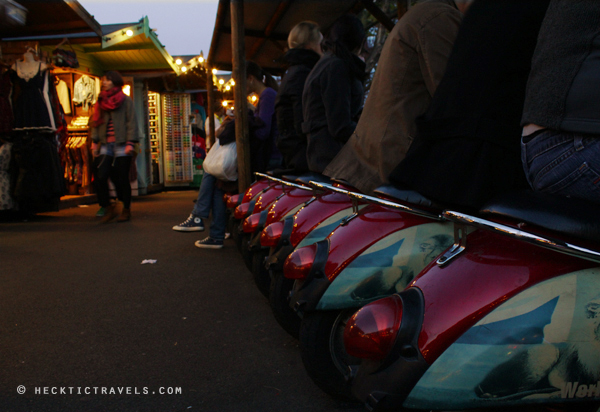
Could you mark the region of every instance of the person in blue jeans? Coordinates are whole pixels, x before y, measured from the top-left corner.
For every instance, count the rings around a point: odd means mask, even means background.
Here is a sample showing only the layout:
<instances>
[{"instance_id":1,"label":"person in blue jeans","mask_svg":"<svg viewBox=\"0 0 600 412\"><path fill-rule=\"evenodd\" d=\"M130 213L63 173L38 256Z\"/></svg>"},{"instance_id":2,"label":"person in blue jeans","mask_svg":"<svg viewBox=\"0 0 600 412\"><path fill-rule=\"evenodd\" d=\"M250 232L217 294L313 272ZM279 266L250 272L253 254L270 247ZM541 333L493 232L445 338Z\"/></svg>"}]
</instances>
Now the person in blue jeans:
<instances>
[{"instance_id":1,"label":"person in blue jeans","mask_svg":"<svg viewBox=\"0 0 600 412\"><path fill-rule=\"evenodd\" d=\"M532 69L528 80L526 97L521 124L523 128L521 152L523 166L530 185L535 191L588 200L600 204L600 2L564 0L552 0L545 15L532 61Z\"/></svg>"},{"instance_id":2,"label":"person in blue jeans","mask_svg":"<svg viewBox=\"0 0 600 412\"><path fill-rule=\"evenodd\" d=\"M247 94L257 93L260 97L254 115L249 120L251 132L250 141L252 171L265 171L273 157L273 149L276 132L276 127L274 119L274 105L277 85L274 79L266 73L255 63L250 61L246 63ZM199 232L204 230L203 220L208 218L212 209L212 218L209 236L204 239L196 241L195 246L200 248L221 249L226 235L227 218L226 213L226 206L223 200L224 186L231 185L232 182L224 182L205 172L202 180L195 207L189 217L182 223L173 227L173 230L184 232ZM222 146L236 140L233 118L227 118L215 133Z\"/></svg>"},{"instance_id":3,"label":"person in blue jeans","mask_svg":"<svg viewBox=\"0 0 600 412\"><path fill-rule=\"evenodd\" d=\"M192 212L186 220L178 225L173 226L173 230L183 232L197 232L204 231L204 225L203 220L208 219L212 211L212 220L210 226L210 236L204 239L196 241L195 245L200 248L204 248L219 249L223 247L223 243L226 236L226 206L223 200L224 191L222 183L214 176L206 172L203 176L196 202ZM226 117L222 126L215 132L222 145L221 137L232 134L232 127L226 127L227 124L232 123L232 119ZM227 137L228 141L235 139L235 135Z\"/></svg>"}]
</instances>

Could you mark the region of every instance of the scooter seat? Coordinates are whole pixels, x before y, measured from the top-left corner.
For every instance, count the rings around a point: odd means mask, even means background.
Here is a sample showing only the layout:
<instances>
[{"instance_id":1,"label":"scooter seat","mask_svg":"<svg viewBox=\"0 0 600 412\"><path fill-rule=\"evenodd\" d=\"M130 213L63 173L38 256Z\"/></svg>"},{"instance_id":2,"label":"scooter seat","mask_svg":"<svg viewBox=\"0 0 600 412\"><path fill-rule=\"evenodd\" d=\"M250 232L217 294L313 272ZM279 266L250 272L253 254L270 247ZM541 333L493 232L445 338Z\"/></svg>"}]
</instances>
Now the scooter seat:
<instances>
[{"instance_id":1,"label":"scooter seat","mask_svg":"<svg viewBox=\"0 0 600 412\"><path fill-rule=\"evenodd\" d=\"M299 183L307 185L311 181L315 181L321 183L327 183L327 184L331 183L331 179L328 177L324 175L318 173L314 173L310 172L311 173L306 173L299 176L294 180L298 183Z\"/></svg>"},{"instance_id":2,"label":"scooter seat","mask_svg":"<svg viewBox=\"0 0 600 412\"><path fill-rule=\"evenodd\" d=\"M274 169L266 172L264 173L270 176L280 178L286 175L294 175L294 169Z\"/></svg>"},{"instance_id":3,"label":"scooter seat","mask_svg":"<svg viewBox=\"0 0 600 412\"><path fill-rule=\"evenodd\" d=\"M399 202L412 204L439 210L443 210L444 207L427 198L419 193L413 190L402 189L392 185L382 185L374 190L374 194L380 197L399 201Z\"/></svg>"},{"instance_id":4,"label":"scooter seat","mask_svg":"<svg viewBox=\"0 0 600 412\"><path fill-rule=\"evenodd\" d=\"M600 206L584 200L551 195L530 191L522 191L499 196L491 201L479 211L483 214L499 215L510 218L559 233L577 238L600 242Z\"/></svg>"}]
</instances>

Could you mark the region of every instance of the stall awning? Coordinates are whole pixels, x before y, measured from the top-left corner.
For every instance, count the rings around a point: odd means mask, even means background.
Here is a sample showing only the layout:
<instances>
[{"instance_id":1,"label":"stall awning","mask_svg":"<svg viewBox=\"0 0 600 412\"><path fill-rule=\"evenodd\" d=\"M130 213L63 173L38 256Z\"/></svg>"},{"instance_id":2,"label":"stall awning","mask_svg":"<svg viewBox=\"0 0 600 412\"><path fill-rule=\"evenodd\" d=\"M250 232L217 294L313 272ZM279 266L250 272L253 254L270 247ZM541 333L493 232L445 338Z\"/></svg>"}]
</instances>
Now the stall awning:
<instances>
[{"instance_id":1,"label":"stall awning","mask_svg":"<svg viewBox=\"0 0 600 412\"><path fill-rule=\"evenodd\" d=\"M123 72L137 72L141 71L154 72L174 72L180 75L180 67L176 64L174 59L166 50L159 40L155 32L150 28L148 18L144 17L139 22L114 25L103 25L100 42L93 44L83 44L84 51L93 55L100 64L107 69Z\"/></svg>"},{"instance_id":2,"label":"stall awning","mask_svg":"<svg viewBox=\"0 0 600 412\"><path fill-rule=\"evenodd\" d=\"M275 73L283 71L282 57L287 47L287 37L291 29L298 23L304 20L311 20L317 22L321 27L322 31L326 31L333 23L338 18L357 6L358 0L285 0L281 1L255 0L244 3L244 18L246 59L254 61L264 69ZM215 25L208 61L211 66L223 70L232 70L231 16L229 0L220 0Z\"/></svg>"},{"instance_id":3,"label":"stall awning","mask_svg":"<svg viewBox=\"0 0 600 412\"><path fill-rule=\"evenodd\" d=\"M26 24L21 26L0 26L0 39L5 40L16 37L43 35L66 34L73 33L92 32L99 36L101 35L101 25L75 0L16 0L16 2L27 9Z\"/></svg>"}]
</instances>

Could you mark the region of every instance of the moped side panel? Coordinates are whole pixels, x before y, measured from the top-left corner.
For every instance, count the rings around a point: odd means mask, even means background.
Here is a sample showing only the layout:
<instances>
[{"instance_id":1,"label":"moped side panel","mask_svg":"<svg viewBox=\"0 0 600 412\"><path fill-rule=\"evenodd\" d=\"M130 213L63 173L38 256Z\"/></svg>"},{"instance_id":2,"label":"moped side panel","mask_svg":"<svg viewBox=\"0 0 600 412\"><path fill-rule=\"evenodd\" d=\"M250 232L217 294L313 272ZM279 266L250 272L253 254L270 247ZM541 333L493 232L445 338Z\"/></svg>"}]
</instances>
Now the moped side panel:
<instances>
[{"instance_id":1,"label":"moped side panel","mask_svg":"<svg viewBox=\"0 0 600 412\"><path fill-rule=\"evenodd\" d=\"M272 223L280 220L291 213L295 213L301 208L304 203L313 197L313 192L296 188L287 191L285 195L278 199L276 203L269 209L266 222L265 223L265 227Z\"/></svg>"},{"instance_id":2,"label":"moped side panel","mask_svg":"<svg viewBox=\"0 0 600 412\"><path fill-rule=\"evenodd\" d=\"M317 305L317 310L341 309L362 306L372 301L404 290L421 270L454 242L453 226L450 222L441 223L423 219L419 224L398 230L379 239L356 257L337 275ZM369 239L365 232L363 239Z\"/></svg>"},{"instance_id":3,"label":"moped side panel","mask_svg":"<svg viewBox=\"0 0 600 412\"><path fill-rule=\"evenodd\" d=\"M313 243L317 240L308 240L308 244L303 241L308 235L313 236L312 233L318 226L320 230L326 227L332 226L325 236L320 233L316 235L319 241L323 239L338 225L341 219L353 213L352 205L352 201L347 195L335 192L316 195L317 199L299 210L294 217L294 227L290 239L291 243L300 247ZM335 226L332 225L337 222Z\"/></svg>"},{"instance_id":4,"label":"moped side panel","mask_svg":"<svg viewBox=\"0 0 600 412\"><path fill-rule=\"evenodd\" d=\"M598 266L592 262L569 256L486 230L477 230L467 236L466 250L446 265L441 267L434 262L419 274L410 286L418 287L423 291L426 307L422 329L419 338L419 347L426 361L431 364L453 343L477 322L503 302L536 284L551 278L577 271Z\"/></svg>"},{"instance_id":5,"label":"moped side panel","mask_svg":"<svg viewBox=\"0 0 600 412\"><path fill-rule=\"evenodd\" d=\"M343 220L354 213L353 207L349 207L341 210L318 223L312 230L305 234L305 235L298 245L298 248L312 244L324 239L332 233L339 225ZM363 205L359 206L359 210L365 206Z\"/></svg>"},{"instance_id":6,"label":"moped side panel","mask_svg":"<svg viewBox=\"0 0 600 412\"><path fill-rule=\"evenodd\" d=\"M283 185L279 184L276 184L266 190L259 195L256 201L252 214L256 213L260 213L261 211L265 210L270 206L276 201L278 197L284 193Z\"/></svg>"},{"instance_id":7,"label":"moped side panel","mask_svg":"<svg viewBox=\"0 0 600 412\"><path fill-rule=\"evenodd\" d=\"M270 180L263 178L252 183L251 185L245 192L241 203L246 203L262 192L263 190L267 188L271 185Z\"/></svg>"},{"instance_id":8,"label":"moped side panel","mask_svg":"<svg viewBox=\"0 0 600 412\"><path fill-rule=\"evenodd\" d=\"M457 409L481 407L493 408L538 403L556 403L600 400L600 268L596 267L582 270L545 280L526 289L500 304L459 337L428 369L404 402L404 407L419 409Z\"/></svg>"}]
</instances>

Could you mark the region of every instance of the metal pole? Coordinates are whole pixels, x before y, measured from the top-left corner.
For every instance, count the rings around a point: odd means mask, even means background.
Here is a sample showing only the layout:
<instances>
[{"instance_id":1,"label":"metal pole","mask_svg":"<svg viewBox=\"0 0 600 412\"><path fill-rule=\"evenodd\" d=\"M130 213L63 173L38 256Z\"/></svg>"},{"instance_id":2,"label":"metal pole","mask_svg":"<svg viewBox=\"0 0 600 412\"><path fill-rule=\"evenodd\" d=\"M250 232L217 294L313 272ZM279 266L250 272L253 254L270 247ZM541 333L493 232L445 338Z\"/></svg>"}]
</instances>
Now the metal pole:
<instances>
[{"instance_id":1,"label":"metal pole","mask_svg":"<svg viewBox=\"0 0 600 412\"><path fill-rule=\"evenodd\" d=\"M244 192L250 185L252 181L250 156L247 97L246 90L246 73L244 27L244 17L243 0L231 0L230 5L232 33L232 52L233 76L235 83L234 93L235 99L235 120L236 138L238 158L238 186L240 193Z\"/></svg>"}]
</instances>

